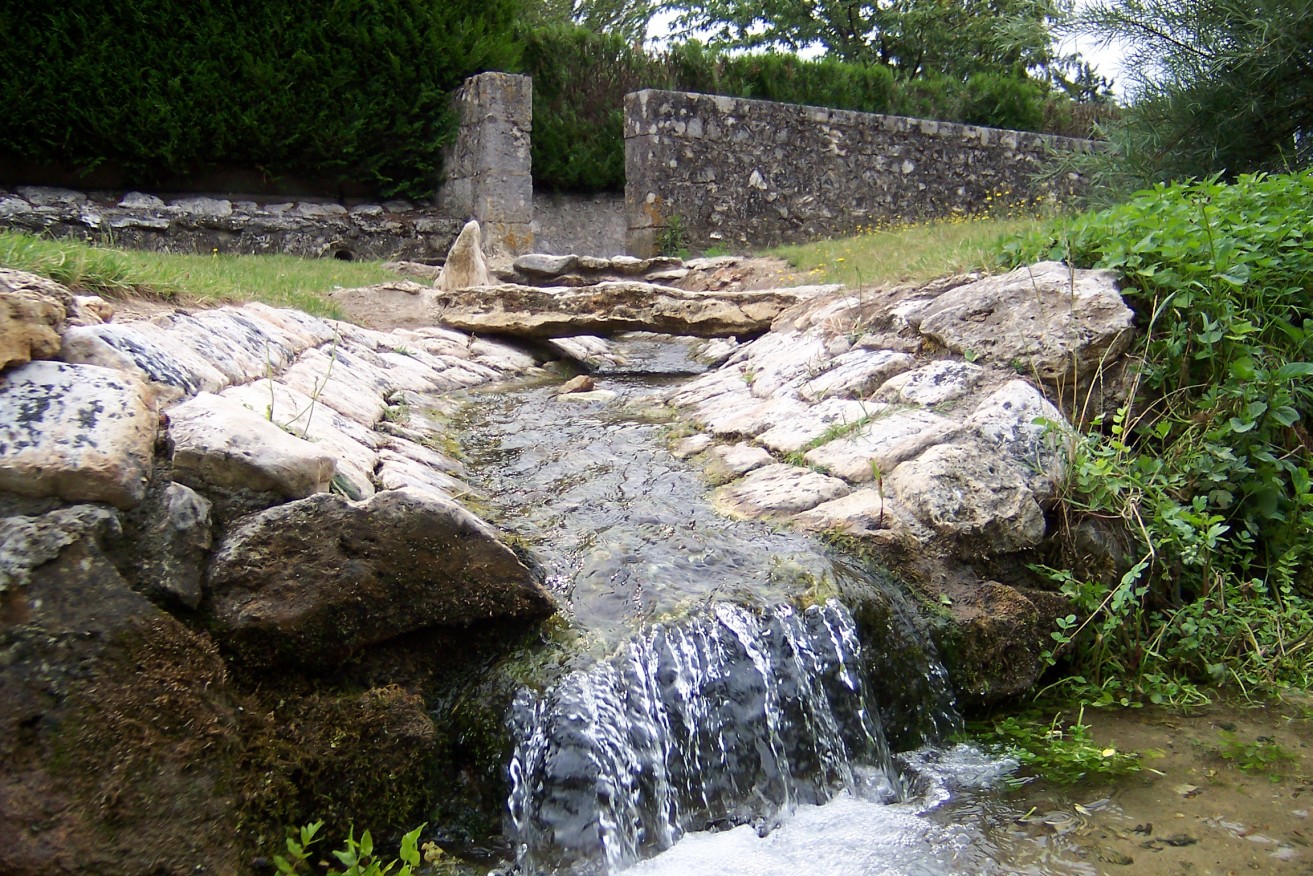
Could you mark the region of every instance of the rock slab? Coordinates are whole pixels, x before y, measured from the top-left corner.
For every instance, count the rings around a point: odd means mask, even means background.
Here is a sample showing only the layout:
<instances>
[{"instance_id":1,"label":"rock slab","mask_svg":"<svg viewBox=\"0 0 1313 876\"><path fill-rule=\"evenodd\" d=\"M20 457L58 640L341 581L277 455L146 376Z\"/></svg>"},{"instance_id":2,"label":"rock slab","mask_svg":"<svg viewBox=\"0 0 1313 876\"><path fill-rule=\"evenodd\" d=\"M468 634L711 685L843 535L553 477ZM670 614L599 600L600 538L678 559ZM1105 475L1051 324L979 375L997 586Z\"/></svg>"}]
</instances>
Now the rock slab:
<instances>
[{"instance_id":1,"label":"rock slab","mask_svg":"<svg viewBox=\"0 0 1313 876\"><path fill-rule=\"evenodd\" d=\"M327 489L336 471L334 457L311 443L294 436L234 401L208 393L201 394L169 410L169 434L174 446L173 461L173 479L192 487L277 493L288 499L302 498Z\"/></svg>"},{"instance_id":2,"label":"rock slab","mask_svg":"<svg viewBox=\"0 0 1313 876\"><path fill-rule=\"evenodd\" d=\"M672 287L633 281L614 281L580 288L560 287L538 287L509 284L445 291L438 297L434 317L441 324L466 331L499 334L535 339L641 331L703 337L721 337L762 334L780 313L825 287L710 293L689 292Z\"/></svg>"}]
</instances>

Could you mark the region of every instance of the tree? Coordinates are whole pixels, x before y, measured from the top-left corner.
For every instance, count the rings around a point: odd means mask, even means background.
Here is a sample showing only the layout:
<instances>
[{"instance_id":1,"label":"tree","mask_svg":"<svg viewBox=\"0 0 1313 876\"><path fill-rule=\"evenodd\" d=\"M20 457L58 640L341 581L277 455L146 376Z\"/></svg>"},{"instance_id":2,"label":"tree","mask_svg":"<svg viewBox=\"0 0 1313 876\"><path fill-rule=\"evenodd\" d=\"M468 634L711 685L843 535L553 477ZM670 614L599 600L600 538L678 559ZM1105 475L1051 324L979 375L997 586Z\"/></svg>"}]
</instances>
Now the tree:
<instances>
[{"instance_id":1,"label":"tree","mask_svg":"<svg viewBox=\"0 0 1313 876\"><path fill-rule=\"evenodd\" d=\"M1030 73L1045 73L1060 60L1053 55L1050 29L1056 18L1065 12L1066 0L842 0L667 0L665 8L679 11L678 23L684 28L707 35L715 45L739 48L819 49L844 61L889 64L902 80L927 75L945 75L962 81L975 73L1001 73L1020 77Z\"/></svg>"},{"instance_id":2,"label":"tree","mask_svg":"<svg viewBox=\"0 0 1313 876\"><path fill-rule=\"evenodd\" d=\"M1307 168L1313 155L1313 0L1097 0L1075 16L1071 26L1095 34L1124 49L1124 70L1132 103L1121 121L1107 130L1112 147L1109 161L1097 161L1093 168L1114 191L1124 191L1150 183L1218 174L1230 179L1247 172Z\"/></svg>"},{"instance_id":3,"label":"tree","mask_svg":"<svg viewBox=\"0 0 1313 876\"><path fill-rule=\"evenodd\" d=\"M595 33L621 37L630 44L640 44L646 37L649 24L656 10L655 0L540 0L536 5L535 26L572 23L583 27Z\"/></svg>"}]
</instances>

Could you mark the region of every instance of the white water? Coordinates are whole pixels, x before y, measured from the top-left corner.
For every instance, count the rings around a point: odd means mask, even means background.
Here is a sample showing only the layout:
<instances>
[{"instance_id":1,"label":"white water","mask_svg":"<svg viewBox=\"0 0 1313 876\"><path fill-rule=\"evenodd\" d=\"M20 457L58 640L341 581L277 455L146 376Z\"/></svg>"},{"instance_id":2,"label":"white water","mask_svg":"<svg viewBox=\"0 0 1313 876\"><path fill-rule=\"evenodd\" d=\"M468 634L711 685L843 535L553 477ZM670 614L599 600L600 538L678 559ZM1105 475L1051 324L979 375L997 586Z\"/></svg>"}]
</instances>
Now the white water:
<instances>
[{"instance_id":1,"label":"white water","mask_svg":"<svg viewBox=\"0 0 1313 876\"><path fill-rule=\"evenodd\" d=\"M989 792L1016 766L1015 762L985 755L970 746L958 746L942 753L929 749L908 756L909 764L922 780L923 791L910 801L887 803L864 796L860 784L824 804L799 806L782 816L774 830L764 837L748 825L725 831L689 833L675 847L623 871L624 876L1001 876L1005 874L1093 874L1096 870L1056 847L1037 842L1012 826L1016 815Z\"/></svg>"}]
</instances>

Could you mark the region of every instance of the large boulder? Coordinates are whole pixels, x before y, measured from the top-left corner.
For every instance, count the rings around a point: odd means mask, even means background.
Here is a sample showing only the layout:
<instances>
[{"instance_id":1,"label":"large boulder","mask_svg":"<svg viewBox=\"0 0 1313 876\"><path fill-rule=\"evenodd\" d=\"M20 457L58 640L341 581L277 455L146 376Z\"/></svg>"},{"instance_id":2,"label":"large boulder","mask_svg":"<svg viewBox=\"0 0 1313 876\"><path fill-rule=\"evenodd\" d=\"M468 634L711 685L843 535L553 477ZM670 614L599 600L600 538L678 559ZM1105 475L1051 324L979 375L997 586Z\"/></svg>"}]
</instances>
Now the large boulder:
<instances>
[{"instance_id":1,"label":"large boulder","mask_svg":"<svg viewBox=\"0 0 1313 876\"><path fill-rule=\"evenodd\" d=\"M1045 535L1044 515L1022 472L976 442L938 444L898 467L883 481L890 493L920 521L937 533L965 559L1037 547Z\"/></svg>"},{"instance_id":2,"label":"large boulder","mask_svg":"<svg viewBox=\"0 0 1313 876\"><path fill-rule=\"evenodd\" d=\"M701 293L684 291L673 287L634 281L613 281L580 288L528 286L509 284L445 291L438 296L435 321L460 330L537 339L638 331L707 337L760 335L782 311L830 287L804 287L746 292Z\"/></svg>"},{"instance_id":3,"label":"large boulder","mask_svg":"<svg viewBox=\"0 0 1313 876\"><path fill-rule=\"evenodd\" d=\"M914 302L901 309L901 314L916 330L962 356L1017 370L1049 383L1086 382L1105 364L1119 357L1131 341L1133 313L1121 298L1113 271L1074 269L1057 262L1044 262L953 288L926 302Z\"/></svg>"},{"instance_id":4,"label":"large boulder","mask_svg":"<svg viewBox=\"0 0 1313 876\"><path fill-rule=\"evenodd\" d=\"M232 826L243 819L234 795L236 757L240 744L224 667L212 645L133 591L108 559L104 544L119 535L118 514L104 507L82 505L42 515L0 518L0 564L9 574L0 584L0 807L0 871L10 876L88 873L116 876L191 873L199 860L215 872L245 872L248 859Z\"/></svg>"},{"instance_id":5,"label":"large boulder","mask_svg":"<svg viewBox=\"0 0 1313 876\"><path fill-rule=\"evenodd\" d=\"M219 544L208 576L215 632L247 665L291 664L312 667L339 665L370 646L410 632L435 627L462 627L494 620L546 617L554 607L529 571L488 525L453 501L445 501L433 493L405 489L381 492L366 502L353 503L334 495L320 495L263 511L237 523Z\"/></svg>"},{"instance_id":6,"label":"large boulder","mask_svg":"<svg viewBox=\"0 0 1313 876\"><path fill-rule=\"evenodd\" d=\"M59 497L69 501L104 502L126 510L142 500L152 470L158 421L152 391L131 375L104 368L51 361L34 361L7 371L0 389L0 488L28 497Z\"/></svg>"}]
</instances>

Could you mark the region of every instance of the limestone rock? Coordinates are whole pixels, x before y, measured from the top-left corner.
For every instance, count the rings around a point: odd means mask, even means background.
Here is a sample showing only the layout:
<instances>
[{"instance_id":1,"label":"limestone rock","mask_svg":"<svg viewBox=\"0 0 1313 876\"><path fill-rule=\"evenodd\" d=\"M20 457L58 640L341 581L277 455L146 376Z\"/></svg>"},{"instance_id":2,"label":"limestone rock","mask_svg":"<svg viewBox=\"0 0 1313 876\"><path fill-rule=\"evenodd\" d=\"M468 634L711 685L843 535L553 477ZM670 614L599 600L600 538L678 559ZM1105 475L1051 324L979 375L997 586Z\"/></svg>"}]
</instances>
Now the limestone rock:
<instances>
[{"instance_id":1,"label":"limestone rock","mask_svg":"<svg viewBox=\"0 0 1313 876\"><path fill-rule=\"evenodd\" d=\"M755 335L765 331L780 312L798 302L812 287L727 293L698 293L636 281L613 281L580 288L526 286L505 284L475 289L453 289L438 296L435 318L441 324L466 331L502 334L535 339L640 331L705 337Z\"/></svg>"},{"instance_id":2,"label":"limestone rock","mask_svg":"<svg viewBox=\"0 0 1313 876\"><path fill-rule=\"evenodd\" d=\"M926 526L948 541L963 559L1011 552L1037 546L1045 535L1044 515L1022 472L977 442L937 445L895 469L884 481L885 489Z\"/></svg>"},{"instance_id":3,"label":"limestone rock","mask_svg":"<svg viewBox=\"0 0 1313 876\"><path fill-rule=\"evenodd\" d=\"M65 309L61 303L45 295L29 290L10 291L0 279L0 369L38 359L47 359L56 355L60 347L60 332L65 319Z\"/></svg>"},{"instance_id":4,"label":"limestone rock","mask_svg":"<svg viewBox=\"0 0 1313 876\"><path fill-rule=\"evenodd\" d=\"M196 609L202 598L202 569L212 543L210 502L186 486L171 482L152 489L144 502L128 515L133 528L134 555L138 559L130 573L136 578L139 590L155 599Z\"/></svg>"},{"instance_id":5,"label":"limestone rock","mask_svg":"<svg viewBox=\"0 0 1313 876\"><path fill-rule=\"evenodd\" d=\"M374 470L377 459L375 448L379 439L378 434L279 381L260 380L243 386L228 388L221 396L236 401L261 418L268 420L285 432L309 442L319 451L333 455L338 485L355 498L367 498L375 493L370 475Z\"/></svg>"},{"instance_id":6,"label":"limestone rock","mask_svg":"<svg viewBox=\"0 0 1313 876\"><path fill-rule=\"evenodd\" d=\"M1133 314L1121 297L1113 271L1071 269L1058 262L1046 262L954 288L905 313L905 319L922 333L958 353L1004 367L1016 368L1047 382L1083 382L1092 377L1102 363L1117 358L1131 342Z\"/></svg>"},{"instance_id":7,"label":"limestone rock","mask_svg":"<svg viewBox=\"0 0 1313 876\"><path fill-rule=\"evenodd\" d=\"M715 447L709 455L711 458L703 472L712 484L721 484L734 480L751 471L775 463L774 457L764 448L749 443L740 443L732 445Z\"/></svg>"},{"instance_id":8,"label":"limestone rock","mask_svg":"<svg viewBox=\"0 0 1313 876\"><path fill-rule=\"evenodd\" d=\"M807 510L848 493L851 488L841 480L817 473L808 469L782 463L778 463L753 470L740 480L716 490L712 498L713 505L719 512L731 517L751 519L783 519Z\"/></svg>"},{"instance_id":9,"label":"limestone rock","mask_svg":"<svg viewBox=\"0 0 1313 876\"><path fill-rule=\"evenodd\" d=\"M65 361L78 364L95 365L128 372L153 385L163 399L172 399L204 391L216 392L229 384L229 379L210 361L162 327L146 322L127 324L110 323L99 325L69 327L65 332L60 355Z\"/></svg>"},{"instance_id":10,"label":"limestone rock","mask_svg":"<svg viewBox=\"0 0 1313 876\"><path fill-rule=\"evenodd\" d=\"M595 383L592 377L586 375L579 375L563 383L557 390L557 395L564 395L574 393L582 393L591 392L595 387Z\"/></svg>"},{"instance_id":11,"label":"limestone rock","mask_svg":"<svg viewBox=\"0 0 1313 876\"><path fill-rule=\"evenodd\" d=\"M439 289L445 292L452 292L465 289L491 285L492 279L482 249L480 226L476 221L472 220L465 224L450 250L445 264L436 284Z\"/></svg>"},{"instance_id":12,"label":"limestone rock","mask_svg":"<svg viewBox=\"0 0 1313 876\"><path fill-rule=\"evenodd\" d=\"M101 506L79 505L52 511L42 516L16 516L0 518L0 594L25 588L31 581L32 570L56 558L69 545L89 536L98 537L119 532L119 520L116 512Z\"/></svg>"},{"instance_id":13,"label":"limestone rock","mask_svg":"<svg viewBox=\"0 0 1313 876\"><path fill-rule=\"evenodd\" d=\"M529 572L489 526L457 504L408 490L382 492L365 503L352 503L334 495L320 495L266 510L242 521L227 534L215 554L209 580L215 622L220 635L243 660L254 665L286 663L315 667L336 665L369 646L409 632L437 626L465 626L497 619L544 617L553 605Z\"/></svg>"},{"instance_id":14,"label":"limestone rock","mask_svg":"<svg viewBox=\"0 0 1313 876\"><path fill-rule=\"evenodd\" d=\"M338 348L330 347L310 350L300 356L297 362L280 376L279 381L287 386L365 427L371 427L382 418L388 406L383 396L396 388L391 383L384 369L370 366Z\"/></svg>"},{"instance_id":15,"label":"limestone rock","mask_svg":"<svg viewBox=\"0 0 1313 876\"><path fill-rule=\"evenodd\" d=\"M838 530L888 544L900 542L906 546L915 547L928 540L931 533L922 525L892 497L875 488L865 487L819 505L794 517L792 522L799 528L810 531Z\"/></svg>"},{"instance_id":16,"label":"limestone rock","mask_svg":"<svg viewBox=\"0 0 1313 876\"><path fill-rule=\"evenodd\" d=\"M276 493L290 499L301 498L327 489L335 473L335 462L331 454L304 440L295 437L234 401L206 392L168 410L170 437L174 446L173 475L175 480L197 489L216 488L224 490Z\"/></svg>"},{"instance_id":17,"label":"limestone rock","mask_svg":"<svg viewBox=\"0 0 1313 876\"><path fill-rule=\"evenodd\" d=\"M519 256L513 263L513 269L520 274L549 277L553 277L568 273L578 267L579 259L574 255L553 255L536 253Z\"/></svg>"},{"instance_id":18,"label":"limestone rock","mask_svg":"<svg viewBox=\"0 0 1313 876\"><path fill-rule=\"evenodd\" d=\"M153 465L154 445L158 422L151 390L129 374L97 367L49 361L35 361L6 371L0 390L0 489L28 496L54 496L70 501L102 502L128 509L142 500Z\"/></svg>"},{"instance_id":19,"label":"limestone rock","mask_svg":"<svg viewBox=\"0 0 1313 876\"><path fill-rule=\"evenodd\" d=\"M805 456L806 462L822 467L852 483L865 483L874 481L877 473L886 477L905 461L916 456L930 446L950 440L961 427L949 419L922 409L889 409L876 412L870 421L849 436L838 438L808 452Z\"/></svg>"},{"instance_id":20,"label":"limestone rock","mask_svg":"<svg viewBox=\"0 0 1313 876\"><path fill-rule=\"evenodd\" d=\"M844 353L836 357L824 373L810 379L799 388L799 395L811 402L830 398L858 399L867 397L893 375L908 369L915 363L913 357L905 353L887 350L868 350L859 348Z\"/></svg>"},{"instance_id":21,"label":"limestone rock","mask_svg":"<svg viewBox=\"0 0 1313 876\"><path fill-rule=\"evenodd\" d=\"M113 304L98 296L73 296L72 305L66 307L67 323L74 326L103 324L112 320L115 312Z\"/></svg>"},{"instance_id":22,"label":"limestone rock","mask_svg":"<svg viewBox=\"0 0 1313 876\"><path fill-rule=\"evenodd\" d=\"M966 420L964 425L998 456L1010 462L1025 475L1032 490L1042 497L1052 496L1064 477L1072 431L1062 414L1033 386L1025 381L1013 380L989 395Z\"/></svg>"},{"instance_id":23,"label":"limestone rock","mask_svg":"<svg viewBox=\"0 0 1313 876\"><path fill-rule=\"evenodd\" d=\"M176 199L170 205L177 211L200 217L213 218L219 218L230 217L233 213L233 206L231 202L225 199L218 199L201 196Z\"/></svg>"},{"instance_id":24,"label":"limestone rock","mask_svg":"<svg viewBox=\"0 0 1313 876\"><path fill-rule=\"evenodd\" d=\"M756 440L776 453L787 454L799 451L811 442L819 439L832 429L840 429L877 415L885 409L884 405L843 398L831 398L811 406L804 412L783 420L756 436Z\"/></svg>"},{"instance_id":25,"label":"limestone rock","mask_svg":"<svg viewBox=\"0 0 1313 876\"><path fill-rule=\"evenodd\" d=\"M938 360L915 370L902 373L892 377L879 387L873 396L877 401L909 403L928 407L950 403L967 395L983 380L986 371L981 367L967 362L955 360Z\"/></svg>"},{"instance_id":26,"label":"limestone rock","mask_svg":"<svg viewBox=\"0 0 1313 876\"><path fill-rule=\"evenodd\" d=\"M713 445L713 440L710 435L699 433L680 439L673 449L671 454L680 459L686 459L704 451Z\"/></svg>"}]
</instances>

